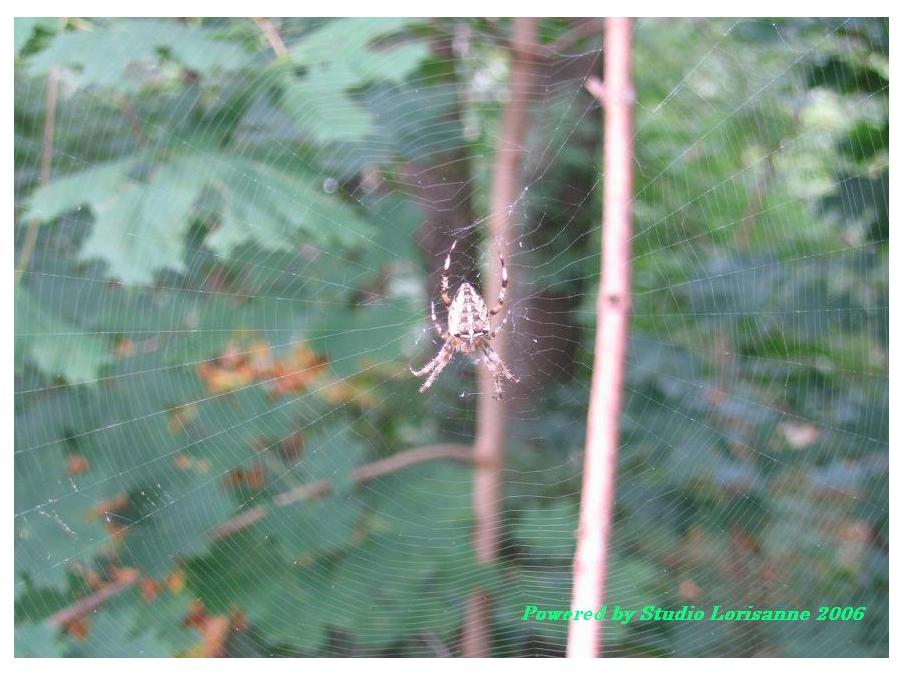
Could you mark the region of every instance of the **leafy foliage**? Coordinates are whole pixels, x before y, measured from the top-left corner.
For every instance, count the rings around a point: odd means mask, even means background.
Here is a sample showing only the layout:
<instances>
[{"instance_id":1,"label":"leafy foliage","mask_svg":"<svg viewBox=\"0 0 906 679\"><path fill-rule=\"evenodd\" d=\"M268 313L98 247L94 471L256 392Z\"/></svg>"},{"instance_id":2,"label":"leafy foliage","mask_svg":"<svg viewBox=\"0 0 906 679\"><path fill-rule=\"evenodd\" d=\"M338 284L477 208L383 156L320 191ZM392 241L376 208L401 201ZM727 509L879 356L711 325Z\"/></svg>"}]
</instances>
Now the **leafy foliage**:
<instances>
[{"instance_id":1,"label":"leafy foliage","mask_svg":"<svg viewBox=\"0 0 906 679\"><path fill-rule=\"evenodd\" d=\"M391 46L387 49L373 50L369 46L377 39L403 29L408 20L389 18L364 21L345 19L330 22L314 31L289 52L293 66L304 68L304 77L291 79L287 84L283 102L288 113L320 143L359 139L372 131L371 115L349 96L349 91L375 81L400 81L427 57L429 51L423 42ZM333 58L338 51L344 55L342 59Z\"/></svg>"},{"instance_id":2,"label":"leafy foliage","mask_svg":"<svg viewBox=\"0 0 906 679\"><path fill-rule=\"evenodd\" d=\"M524 605L567 607L592 348L599 216L600 124L580 81L596 64L597 37L547 64L533 114L526 193L513 207L524 224L515 263L522 301L512 332L531 391L517 401L508 455L501 559L480 567L472 550L471 469L440 460L356 484L353 470L408 447L471 438L472 398L451 377L432 400L413 400L407 365L426 320L420 245L427 237L426 206L451 221L465 202L478 216L490 213L486 185L498 139L506 56L483 20L273 20L288 50L281 59L253 21L98 20L74 22L16 19L16 236L19 253L33 223L39 236L16 291L15 571L17 655L432 655L456 652L467 596L478 587L492 592L495 655L563 654L565 625L518 620ZM877 21L640 21L636 28L638 119L634 308L609 592L626 606L756 601L779 605L866 604L873 613L864 625L740 634L737 627L607 626L607 649L615 655L884 655L887 651L887 110L886 23ZM52 67L62 73L51 182L39 183L46 77ZM61 630L46 626L48 616L124 577L136 573L136 583ZM464 157L473 187L444 194ZM551 42L571 30L567 21L545 20L541 32ZM330 487L291 502L289 495L325 481Z\"/></svg>"},{"instance_id":3,"label":"leafy foliage","mask_svg":"<svg viewBox=\"0 0 906 679\"><path fill-rule=\"evenodd\" d=\"M130 90L141 83L141 79L128 78L129 68L150 63L160 66L164 55L183 67L204 75L233 70L246 63L247 58L240 46L230 41L217 40L211 31L178 23L149 20L128 20L107 23L91 31L73 31L61 33L48 47L29 59L29 67L35 75L43 75L56 66L72 67L78 72L77 83L84 87L98 87Z\"/></svg>"},{"instance_id":4,"label":"leafy foliage","mask_svg":"<svg viewBox=\"0 0 906 679\"><path fill-rule=\"evenodd\" d=\"M30 201L39 208L26 213L24 219L52 220L67 212L87 205L95 217L91 235L82 243L81 258L98 258L110 263L110 273L125 283L153 283L155 273L164 268L185 271L184 249L193 219L197 219L201 201L218 213L218 224L206 241L214 253L229 256L235 247L251 241L265 248L290 250L302 234L320 246L353 246L369 236L370 227L352 209L327 196L297 175L293 176L265 164L216 153L188 153L175 160L158 163L142 157L127 161L116 161L71 175L35 190Z\"/></svg>"}]
</instances>

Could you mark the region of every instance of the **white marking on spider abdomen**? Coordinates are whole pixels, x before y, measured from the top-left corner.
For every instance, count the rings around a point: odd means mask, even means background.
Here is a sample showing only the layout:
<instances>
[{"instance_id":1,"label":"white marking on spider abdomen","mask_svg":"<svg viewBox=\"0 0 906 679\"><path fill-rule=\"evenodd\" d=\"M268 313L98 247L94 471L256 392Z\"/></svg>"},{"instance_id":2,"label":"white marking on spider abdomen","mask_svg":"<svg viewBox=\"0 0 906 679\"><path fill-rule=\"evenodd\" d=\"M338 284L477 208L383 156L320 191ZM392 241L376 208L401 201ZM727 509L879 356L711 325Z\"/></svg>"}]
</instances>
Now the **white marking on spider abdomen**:
<instances>
[{"instance_id":1,"label":"white marking on spider abdomen","mask_svg":"<svg viewBox=\"0 0 906 679\"><path fill-rule=\"evenodd\" d=\"M448 327L450 334L461 338L470 345L478 338L488 334L488 309L483 299L469 283L463 283L458 289L449 309L448 318ZM462 347L469 352L471 348Z\"/></svg>"}]
</instances>

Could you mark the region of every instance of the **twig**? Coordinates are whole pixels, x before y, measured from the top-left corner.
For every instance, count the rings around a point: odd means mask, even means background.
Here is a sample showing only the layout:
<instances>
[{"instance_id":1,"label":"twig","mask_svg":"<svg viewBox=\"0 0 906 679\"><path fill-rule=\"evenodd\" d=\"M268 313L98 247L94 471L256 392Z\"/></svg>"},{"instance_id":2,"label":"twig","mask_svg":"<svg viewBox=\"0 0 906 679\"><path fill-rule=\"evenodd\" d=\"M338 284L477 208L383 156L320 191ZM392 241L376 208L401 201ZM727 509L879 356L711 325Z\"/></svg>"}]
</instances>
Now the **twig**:
<instances>
[{"instance_id":1,"label":"twig","mask_svg":"<svg viewBox=\"0 0 906 679\"><path fill-rule=\"evenodd\" d=\"M592 382L588 414L579 528L573 570L572 609L592 610L599 608L605 600L619 442L624 364L627 346L630 300L632 173L632 109L634 96L631 81L631 21L626 18L607 18L605 22L605 82L590 81L586 86L605 105L604 162L605 199L601 265L602 277L597 300L597 325ZM600 620L571 620L568 632L567 657L596 657L599 651Z\"/></svg>"},{"instance_id":2,"label":"twig","mask_svg":"<svg viewBox=\"0 0 906 679\"><path fill-rule=\"evenodd\" d=\"M444 459L467 461L471 459L471 448L453 444L443 444L417 448L401 452L381 460L355 468L351 473L351 480L357 485L414 465L430 461ZM257 506L238 515L214 528L208 532L208 538L213 541L219 540L234 534L264 519L269 512L265 506ZM274 498L274 504L281 507L302 501L316 498L329 492L333 487L329 481L321 480L288 490Z\"/></svg>"},{"instance_id":3,"label":"twig","mask_svg":"<svg viewBox=\"0 0 906 679\"><path fill-rule=\"evenodd\" d=\"M401 452L387 458L356 468L352 474L352 479L358 483L363 483L378 477L401 470L407 467L426 462L441 459L450 459L467 462L471 460L471 451L470 447L453 444L442 444L422 447Z\"/></svg>"},{"instance_id":4,"label":"twig","mask_svg":"<svg viewBox=\"0 0 906 679\"><path fill-rule=\"evenodd\" d=\"M102 587L88 596L53 614L46 619L46 624L54 626L64 626L90 613L109 599L131 588L139 580L139 571L135 569L123 569L114 581Z\"/></svg>"},{"instance_id":5,"label":"twig","mask_svg":"<svg viewBox=\"0 0 906 679\"><path fill-rule=\"evenodd\" d=\"M596 77L590 76L585 82L585 89L594 97L595 97L603 108L605 105L606 98L604 85L602 81Z\"/></svg>"},{"instance_id":6,"label":"twig","mask_svg":"<svg viewBox=\"0 0 906 679\"><path fill-rule=\"evenodd\" d=\"M494 164L491 191L491 211L487 246L490 252L485 295L492 300L499 294L500 274L497 253L498 249L505 255L510 243L516 240L512 205L518 200L520 189L519 183L535 75L537 51L536 42L537 20L532 18L516 18L513 27L509 96L502 118L500 139ZM473 499L475 526L473 540L478 561L487 564L496 561L499 544L501 477L505 454L506 436L506 414L503 400L495 400L495 378L487 371L481 370L474 457L475 464ZM492 616L490 593L480 589L472 593L468 601L462 642L463 654L468 657L488 657L491 651L490 623ZM506 337L500 334L495 349L505 362L507 353Z\"/></svg>"},{"instance_id":7,"label":"twig","mask_svg":"<svg viewBox=\"0 0 906 679\"><path fill-rule=\"evenodd\" d=\"M89 22L79 17L64 17L62 21L64 31L68 24L79 30L89 31L94 30L94 26Z\"/></svg>"},{"instance_id":8,"label":"twig","mask_svg":"<svg viewBox=\"0 0 906 679\"><path fill-rule=\"evenodd\" d=\"M288 56L288 51L277 29L269 19L261 17L254 17L253 20L262 32L265 38L275 53L279 60Z\"/></svg>"},{"instance_id":9,"label":"twig","mask_svg":"<svg viewBox=\"0 0 906 679\"><path fill-rule=\"evenodd\" d=\"M267 510L265 506L261 505L248 510L217 526L207 532L208 539L212 541L217 541L239 532L252 525L264 519L267 515Z\"/></svg>"},{"instance_id":10,"label":"twig","mask_svg":"<svg viewBox=\"0 0 906 679\"><path fill-rule=\"evenodd\" d=\"M384 459L355 468L351 474L352 481L360 484L414 465L436 460L446 459L468 462L472 457L472 451L470 447L454 444L440 444L417 448L401 452ZM117 580L69 606L53 614L46 619L47 624L60 626L84 616L109 599L126 590L138 581L139 573L136 569L124 569ZM259 506L240 514L207 532L208 540L216 541L234 534L264 519L269 514L265 507ZM292 489L276 496L274 501L277 506L285 506L304 500L316 498L330 491L333 485L325 479Z\"/></svg>"},{"instance_id":11,"label":"twig","mask_svg":"<svg viewBox=\"0 0 906 679\"><path fill-rule=\"evenodd\" d=\"M43 130L41 162L39 176L40 185L46 185L51 178L55 121L59 84L60 71L58 67L54 67L49 70L46 94L46 111ZM15 284L19 283L33 255L37 240L38 231L41 223L39 219L35 218L30 221L18 262L14 279Z\"/></svg>"}]
</instances>

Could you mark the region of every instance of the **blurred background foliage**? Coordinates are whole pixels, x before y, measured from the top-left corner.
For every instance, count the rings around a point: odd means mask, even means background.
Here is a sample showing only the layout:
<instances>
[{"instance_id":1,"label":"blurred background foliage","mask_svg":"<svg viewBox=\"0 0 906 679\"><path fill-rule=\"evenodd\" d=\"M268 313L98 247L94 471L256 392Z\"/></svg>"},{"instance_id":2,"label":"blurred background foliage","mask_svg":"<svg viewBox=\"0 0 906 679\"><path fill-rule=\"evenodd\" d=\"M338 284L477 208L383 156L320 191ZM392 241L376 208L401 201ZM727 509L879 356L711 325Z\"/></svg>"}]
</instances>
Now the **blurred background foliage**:
<instances>
[{"instance_id":1,"label":"blurred background foliage","mask_svg":"<svg viewBox=\"0 0 906 679\"><path fill-rule=\"evenodd\" d=\"M544 20L523 198L516 205L523 235L511 265L517 285L512 339L523 384L513 395L501 559L494 567L479 567L471 550L471 479L467 466L440 460L357 485L351 470L416 445L470 441L475 410L468 365L454 365L426 398L419 398L406 366L435 348L421 338L443 251L453 232L488 214L488 187L507 79L506 21L476 20L15 20L16 361L15 542L16 648L19 655L456 655L465 598L479 584L495 593L493 649L496 655L560 655L566 626L518 620L525 605L567 608L592 347L600 228L600 114L581 82L601 69L600 35L580 20ZM633 321L609 599L624 606L868 606L865 621L798 625L640 624L605 628L607 652L616 655L887 655L887 444L888 32L886 20L639 20L634 34L637 113ZM123 591L59 627L47 622L54 613L112 586ZM57 81L50 181L40 177L49 87ZM333 490L313 500L281 505L281 493L326 478ZM217 528L258 507L264 518L224 536ZM474 253L481 227L466 231Z\"/></svg>"}]
</instances>

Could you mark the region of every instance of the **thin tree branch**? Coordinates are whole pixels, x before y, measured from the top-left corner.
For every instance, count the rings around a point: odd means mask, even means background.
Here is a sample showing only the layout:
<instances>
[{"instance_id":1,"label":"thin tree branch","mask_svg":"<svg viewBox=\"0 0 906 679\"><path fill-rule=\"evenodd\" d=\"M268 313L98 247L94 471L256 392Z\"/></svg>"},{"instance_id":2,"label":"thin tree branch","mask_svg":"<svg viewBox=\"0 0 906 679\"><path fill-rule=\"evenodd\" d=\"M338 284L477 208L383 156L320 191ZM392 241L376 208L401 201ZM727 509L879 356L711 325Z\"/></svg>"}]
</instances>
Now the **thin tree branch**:
<instances>
[{"instance_id":1,"label":"thin tree branch","mask_svg":"<svg viewBox=\"0 0 906 679\"><path fill-rule=\"evenodd\" d=\"M426 462L445 459L467 462L472 459L472 451L470 447L454 444L440 444L407 450L378 461L355 468L351 474L352 481L359 484ZM140 573L134 569L123 569L119 578L101 589L48 617L46 623L52 625L64 625L89 613L109 599L125 591L137 582ZM265 506L258 506L240 514L208 531L207 536L210 541L222 540L264 519L269 514ZM324 495L332 489L332 484L324 479L294 488L275 497L274 502L277 506L285 506Z\"/></svg>"},{"instance_id":2,"label":"thin tree branch","mask_svg":"<svg viewBox=\"0 0 906 679\"><path fill-rule=\"evenodd\" d=\"M39 178L40 185L45 185L50 181L52 167L54 132L60 73L58 66L49 70L46 93L46 109L42 141L42 151ZM15 285L19 283L28 266L36 245L38 232L41 222L37 218L31 220L28 226L23 246L16 269L14 280Z\"/></svg>"},{"instance_id":3,"label":"thin tree branch","mask_svg":"<svg viewBox=\"0 0 906 679\"><path fill-rule=\"evenodd\" d=\"M65 31L66 25L71 25L78 30L89 31L94 30L94 26L89 22L79 17L64 17L62 21L62 27Z\"/></svg>"},{"instance_id":4,"label":"thin tree branch","mask_svg":"<svg viewBox=\"0 0 906 679\"><path fill-rule=\"evenodd\" d=\"M71 605L58 611L46 619L46 624L53 626L64 626L91 613L109 599L131 588L139 580L139 571L135 569L122 569L114 581L102 587L88 596L77 601Z\"/></svg>"},{"instance_id":5,"label":"thin tree branch","mask_svg":"<svg viewBox=\"0 0 906 679\"><path fill-rule=\"evenodd\" d=\"M506 255L511 243L516 240L513 206L520 194L520 174L535 76L537 44L537 20L532 18L516 18L513 25L509 97L502 116L501 135L493 170L488 243L488 266L484 291L487 299L495 299L499 293L501 276L498 251ZM496 560L499 544L501 479L506 443L506 413L503 400L495 400L494 378L487 370L481 370L474 458L475 463L473 501L475 527L473 539L477 558L480 563L492 563ZM486 591L478 590L471 595L467 605L463 636L463 654L468 657L488 657L491 652L490 622L492 615L490 595ZM496 350L505 362L508 352L505 332L497 339Z\"/></svg>"},{"instance_id":6,"label":"thin tree branch","mask_svg":"<svg viewBox=\"0 0 906 679\"><path fill-rule=\"evenodd\" d=\"M269 19L261 17L255 17L251 20L259 27L268 43L275 53L278 59L282 59L288 56L288 51L277 29Z\"/></svg>"},{"instance_id":7,"label":"thin tree branch","mask_svg":"<svg viewBox=\"0 0 906 679\"><path fill-rule=\"evenodd\" d=\"M471 449L467 446L452 444L440 444L417 448L402 452L375 462L364 465L355 469L352 474L353 480L357 483L364 483L371 480L403 469L411 466L434 460L447 459L467 462L471 461Z\"/></svg>"},{"instance_id":8,"label":"thin tree branch","mask_svg":"<svg viewBox=\"0 0 906 679\"><path fill-rule=\"evenodd\" d=\"M577 545L573 567L572 609L598 609L605 601L610 539L618 457L624 366L628 340L630 296L632 174L632 110L634 98L631 77L631 21L627 18L607 18L605 22L605 77L603 87L591 80L589 90L602 101L605 111L604 152L604 221L601 264L602 276L597 299L597 325L592 382L587 422L581 505ZM572 620L568 627L567 657L596 657L599 651L600 620Z\"/></svg>"},{"instance_id":9,"label":"thin tree branch","mask_svg":"<svg viewBox=\"0 0 906 679\"><path fill-rule=\"evenodd\" d=\"M603 109L605 107L606 103L605 89L602 81L596 77L590 76L585 82L585 88L591 95L597 99Z\"/></svg>"},{"instance_id":10,"label":"thin tree branch","mask_svg":"<svg viewBox=\"0 0 906 679\"><path fill-rule=\"evenodd\" d=\"M471 460L471 451L470 447L453 444L440 444L403 451L378 461L355 468L351 473L351 480L358 485L379 477L419 464L430 461L444 459L467 461ZM236 533L264 519L268 513L266 506L257 506L238 515L208 531L208 538L213 541L220 540ZM334 487L329 481L321 480L296 487L274 497L274 505L281 507L316 498L329 492Z\"/></svg>"}]
</instances>

